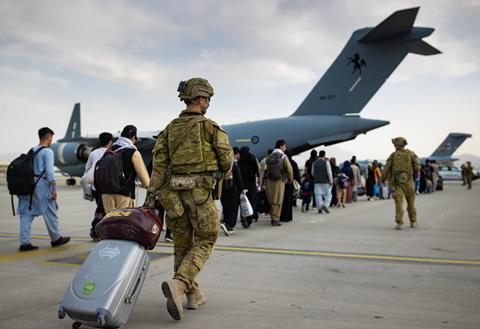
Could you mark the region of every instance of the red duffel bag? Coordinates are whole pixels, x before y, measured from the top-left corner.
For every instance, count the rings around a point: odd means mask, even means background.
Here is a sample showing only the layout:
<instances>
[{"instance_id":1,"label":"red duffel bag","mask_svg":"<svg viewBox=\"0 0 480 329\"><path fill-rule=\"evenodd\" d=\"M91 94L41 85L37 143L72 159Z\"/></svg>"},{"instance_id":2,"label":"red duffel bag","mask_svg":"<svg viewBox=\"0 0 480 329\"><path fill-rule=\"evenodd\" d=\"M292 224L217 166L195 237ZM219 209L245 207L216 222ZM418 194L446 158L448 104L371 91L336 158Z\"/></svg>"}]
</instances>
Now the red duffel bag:
<instances>
[{"instance_id":1,"label":"red duffel bag","mask_svg":"<svg viewBox=\"0 0 480 329\"><path fill-rule=\"evenodd\" d=\"M106 216L96 225L95 230L100 239L118 239L135 241L145 247L145 249L150 250L154 248L160 236L162 230L163 224L156 211L155 208L139 207L137 208L132 208L116 209L106 214Z\"/></svg>"}]
</instances>

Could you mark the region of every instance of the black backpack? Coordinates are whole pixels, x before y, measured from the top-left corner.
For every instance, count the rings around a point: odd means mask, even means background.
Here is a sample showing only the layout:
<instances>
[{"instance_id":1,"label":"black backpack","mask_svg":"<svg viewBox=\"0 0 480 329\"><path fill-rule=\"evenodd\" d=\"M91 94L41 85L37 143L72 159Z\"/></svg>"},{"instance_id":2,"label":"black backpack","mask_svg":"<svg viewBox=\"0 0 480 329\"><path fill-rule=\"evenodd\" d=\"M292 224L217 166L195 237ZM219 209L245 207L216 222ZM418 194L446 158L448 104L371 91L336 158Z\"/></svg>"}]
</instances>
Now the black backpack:
<instances>
[{"instance_id":1,"label":"black backpack","mask_svg":"<svg viewBox=\"0 0 480 329\"><path fill-rule=\"evenodd\" d=\"M267 157L266 162L267 167L266 171L266 175L267 179L274 180L281 180L283 177L283 155L278 153L273 153Z\"/></svg>"},{"instance_id":2,"label":"black backpack","mask_svg":"<svg viewBox=\"0 0 480 329\"><path fill-rule=\"evenodd\" d=\"M38 182L44 174L45 169L35 181L34 168L34 159L37 153L45 147L43 146L36 150L30 149L28 153L21 155L10 163L7 170L7 181L9 193L11 194L11 200L13 215L15 216L13 201L13 195L22 196L30 195L30 200L29 209L31 210L33 195L36 186Z\"/></svg>"},{"instance_id":3,"label":"black backpack","mask_svg":"<svg viewBox=\"0 0 480 329\"><path fill-rule=\"evenodd\" d=\"M94 173L94 185L97 192L101 194L117 194L125 188L129 179L125 174L123 162L122 149L115 150L107 150L101 159L96 162Z\"/></svg>"}]
</instances>

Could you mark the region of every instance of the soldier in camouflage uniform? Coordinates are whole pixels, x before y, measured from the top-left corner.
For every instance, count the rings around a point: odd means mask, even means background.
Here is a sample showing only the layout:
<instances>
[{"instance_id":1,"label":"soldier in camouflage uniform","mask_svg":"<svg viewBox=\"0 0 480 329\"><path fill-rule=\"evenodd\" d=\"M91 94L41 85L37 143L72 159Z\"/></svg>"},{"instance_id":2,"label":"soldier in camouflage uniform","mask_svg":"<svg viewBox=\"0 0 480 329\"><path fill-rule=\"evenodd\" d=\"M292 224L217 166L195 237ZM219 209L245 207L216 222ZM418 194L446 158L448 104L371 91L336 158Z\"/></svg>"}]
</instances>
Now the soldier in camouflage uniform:
<instances>
[{"instance_id":1,"label":"soldier in camouflage uniform","mask_svg":"<svg viewBox=\"0 0 480 329\"><path fill-rule=\"evenodd\" d=\"M180 113L179 117L173 120L158 137L153 152L153 168L150 186L148 190L147 203L152 206L157 199L165 209L167 226L173 233L174 247L174 279L162 283L162 290L167 300L167 310L174 319L179 320L183 317L182 298L186 294L189 309L195 309L206 301L206 297L194 280L211 254L219 232L219 217L214 198L218 199L221 195L213 195L213 191L217 186L221 186L220 176L231 169L233 156L227 133L216 123L204 117L214 90L206 79L194 78L187 81L182 81L178 88L180 100L186 102L187 108Z\"/></svg>"},{"instance_id":2,"label":"soldier in camouflage uniform","mask_svg":"<svg viewBox=\"0 0 480 329\"><path fill-rule=\"evenodd\" d=\"M467 189L471 189L472 188L473 172L473 167L470 161L467 161L466 165L465 166L465 174Z\"/></svg>"},{"instance_id":3,"label":"soldier in camouflage uniform","mask_svg":"<svg viewBox=\"0 0 480 329\"><path fill-rule=\"evenodd\" d=\"M407 209L410 221L410 226L413 228L417 227L417 219L415 205L414 207L415 197L414 178L420 169L420 161L416 154L413 151L405 149L407 142L405 138L401 137L398 137L391 140L397 150L390 155L384 168L381 180L384 182L388 180L393 193L393 197L395 202L396 213L395 217L396 225L395 229L400 230L402 229L403 221L403 198L407 199Z\"/></svg>"}]
</instances>

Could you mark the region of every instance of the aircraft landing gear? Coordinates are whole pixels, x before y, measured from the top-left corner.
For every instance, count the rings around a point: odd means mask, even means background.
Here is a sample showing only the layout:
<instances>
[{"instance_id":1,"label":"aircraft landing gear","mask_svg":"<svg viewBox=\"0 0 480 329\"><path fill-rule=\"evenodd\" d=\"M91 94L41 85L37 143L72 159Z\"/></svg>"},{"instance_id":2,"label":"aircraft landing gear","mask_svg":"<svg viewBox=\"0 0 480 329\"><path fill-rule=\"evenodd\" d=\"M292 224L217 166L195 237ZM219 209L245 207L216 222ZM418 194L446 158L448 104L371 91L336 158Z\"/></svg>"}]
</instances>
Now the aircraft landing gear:
<instances>
[{"instance_id":1,"label":"aircraft landing gear","mask_svg":"<svg viewBox=\"0 0 480 329\"><path fill-rule=\"evenodd\" d=\"M66 180L66 184L69 186L74 186L76 184L76 180L74 178L70 178Z\"/></svg>"}]
</instances>

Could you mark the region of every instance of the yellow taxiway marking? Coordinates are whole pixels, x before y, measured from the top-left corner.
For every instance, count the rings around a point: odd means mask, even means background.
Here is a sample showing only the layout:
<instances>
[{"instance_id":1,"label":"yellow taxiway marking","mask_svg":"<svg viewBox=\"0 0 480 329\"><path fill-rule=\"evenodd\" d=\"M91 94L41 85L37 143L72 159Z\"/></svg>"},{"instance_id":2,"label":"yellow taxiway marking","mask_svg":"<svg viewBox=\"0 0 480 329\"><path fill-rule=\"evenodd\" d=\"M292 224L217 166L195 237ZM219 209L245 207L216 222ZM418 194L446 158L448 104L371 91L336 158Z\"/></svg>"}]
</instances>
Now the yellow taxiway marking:
<instances>
[{"instance_id":1,"label":"yellow taxiway marking","mask_svg":"<svg viewBox=\"0 0 480 329\"><path fill-rule=\"evenodd\" d=\"M32 257L39 256L56 253L70 249L73 246L79 246L77 245L67 245L69 246L64 246L52 248L44 249L40 249L32 251L24 252L18 252L10 254L4 255L0 255L0 263L15 261L32 258Z\"/></svg>"},{"instance_id":2,"label":"yellow taxiway marking","mask_svg":"<svg viewBox=\"0 0 480 329\"><path fill-rule=\"evenodd\" d=\"M248 252L259 253L284 254L289 255L302 255L309 256L332 257L336 258L359 259L380 260L408 262L429 263L451 265L480 265L480 261L474 260L463 260L447 259L427 258L413 257L399 256L377 255L366 254L344 253L313 251L302 251L282 249L255 248L243 247L233 247L215 246L215 250Z\"/></svg>"},{"instance_id":3,"label":"yellow taxiway marking","mask_svg":"<svg viewBox=\"0 0 480 329\"><path fill-rule=\"evenodd\" d=\"M214 249L222 251L233 251L257 253L312 256L350 259L365 260L391 261L404 262L410 262L428 264L453 265L471 265L480 266L480 260L465 260L451 259L429 258L401 256L347 253L315 251L307 251L284 249L255 248L251 247L246 247L224 246L216 245ZM4 262L30 258L36 256L67 250L71 245L67 245L62 247L43 249L22 253L19 252L12 254L0 256L0 263ZM91 239L86 237L72 237L72 241L91 241ZM32 235L31 239L49 239L49 235ZM7 233L0 233L0 237L17 237L19 234ZM163 243L161 242L156 245L162 247L173 247L173 243Z\"/></svg>"}]
</instances>

